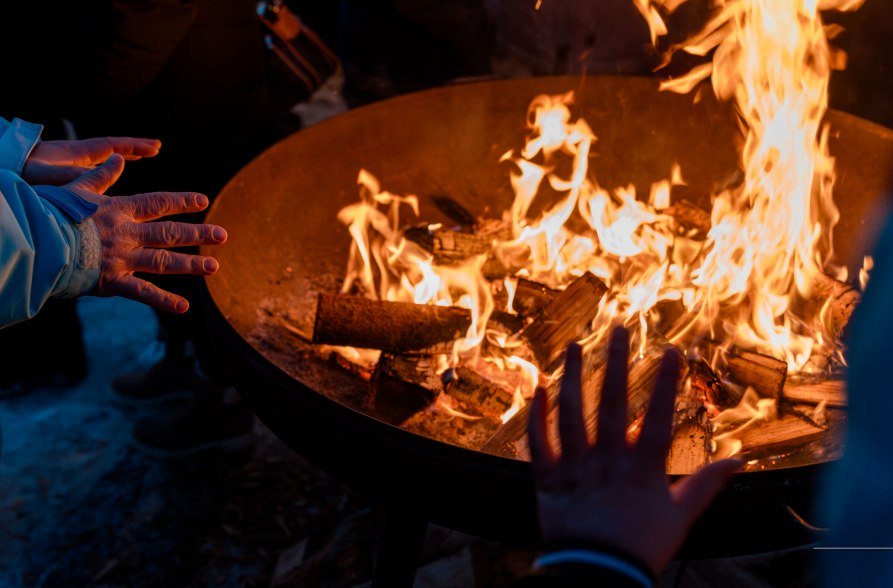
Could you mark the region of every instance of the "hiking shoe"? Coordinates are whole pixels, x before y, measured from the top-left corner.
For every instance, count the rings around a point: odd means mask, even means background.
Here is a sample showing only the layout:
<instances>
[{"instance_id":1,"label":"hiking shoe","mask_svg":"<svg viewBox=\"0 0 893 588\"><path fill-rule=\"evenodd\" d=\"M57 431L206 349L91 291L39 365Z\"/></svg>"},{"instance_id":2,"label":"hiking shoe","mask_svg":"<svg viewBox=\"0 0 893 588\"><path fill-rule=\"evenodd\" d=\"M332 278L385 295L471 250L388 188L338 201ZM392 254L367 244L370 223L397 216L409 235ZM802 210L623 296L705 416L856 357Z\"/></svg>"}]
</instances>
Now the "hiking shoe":
<instances>
[{"instance_id":1,"label":"hiking shoe","mask_svg":"<svg viewBox=\"0 0 893 588\"><path fill-rule=\"evenodd\" d=\"M192 458L206 453L240 454L250 452L253 446L253 414L241 404L212 406L191 402L183 402L178 406L143 418L136 422L133 433L133 446L152 457L161 459L180 460Z\"/></svg>"},{"instance_id":2,"label":"hiking shoe","mask_svg":"<svg viewBox=\"0 0 893 588\"><path fill-rule=\"evenodd\" d=\"M193 357L182 357L170 358L166 357L145 370L121 375L113 379L111 386L114 393L113 397L116 402L132 406L148 406L174 399L191 397L196 377L194 368L195 362Z\"/></svg>"}]
</instances>

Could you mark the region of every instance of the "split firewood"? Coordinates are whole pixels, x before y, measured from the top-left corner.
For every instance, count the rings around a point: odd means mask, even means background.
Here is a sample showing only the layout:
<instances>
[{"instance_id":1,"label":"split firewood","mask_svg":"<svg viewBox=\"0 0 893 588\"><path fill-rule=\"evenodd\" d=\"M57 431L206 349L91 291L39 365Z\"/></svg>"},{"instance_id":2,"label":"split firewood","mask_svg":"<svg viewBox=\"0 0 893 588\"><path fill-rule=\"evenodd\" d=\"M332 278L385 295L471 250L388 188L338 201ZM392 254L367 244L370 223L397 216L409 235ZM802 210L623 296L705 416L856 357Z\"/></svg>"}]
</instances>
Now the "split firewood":
<instances>
[{"instance_id":1,"label":"split firewood","mask_svg":"<svg viewBox=\"0 0 893 588\"><path fill-rule=\"evenodd\" d=\"M514 394L503 387L472 370L464 367L447 370L442 379L444 383L444 391L450 396L469 406L479 410L481 414L498 418L502 416L512 405Z\"/></svg>"},{"instance_id":2,"label":"split firewood","mask_svg":"<svg viewBox=\"0 0 893 588\"><path fill-rule=\"evenodd\" d=\"M481 269L481 273L488 278L500 278L513 272L493 255L493 245L494 237L485 235L459 232L446 229L438 229L433 234L433 253L435 263L439 265L455 265L475 256L486 255L487 257Z\"/></svg>"},{"instance_id":3,"label":"split firewood","mask_svg":"<svg viewBox=\"0 0 893 588\"><path fill-rule=\"evenodd\" d=\"M519 314L523 316L536 316L554 300L561 292L539 283L523 278L519 278L517 282L515 294L513 302L513 309Z\"/></svg>"},{"instance_id":4,"label":"split firewood","mask_svg":"<svg viewBox=\"0 0 893 588\"><path fill-rule=\"evenodd\" d=\"M739 434L735 436L742 444L739 454L749 459L777 455L791 451L802 445L822 438L825 434L826 430L808 422L794 415L785 415L775 420L764 421L746 429Z\"/></svg>"},{"instance_id":5,"label":"split firewood","mask_svg":"<svg viewBox=\"0 0 893 588\"><path fill-rule=\"evenodd\" d=\"M710 436L706 413L703 409L693 418L685 418L674 426L672 439L666 462L666 470L669 475L686 475L694 473L709 461L710 453Z\"/></svg>"},{"instance_id":6,"label":"split firewood","mask_svg":"<svg viewBox=\"0 0 893 588\"><path fill-rule=\"evenodd\" d=\"M858 290L847 284L824 274L816 276L812 291L808 299L798 302L795 311L798 315L809 318L820 318L829 329L831 334L838 339L842 337L853 313L861 300L861 295ZM680 199L663 212L674 218L681 227L695 231L696 238L705 238L711 227L710 213L684 199Z\"/></svg>"},{"instance_id":7,"label":"split firewood","mask_svg":"<svg viewBox=\"0 0 893 588\"><path fill-rule=\"evenodd\" d=\"M591 273L586 273L572 283L544 308L536 319L521 332L530 346L542 370L553 371L557 366L568 344L583 337L598 312L599 303L607 289L603 283Z\"/></svg>"},{"instance_id":8,"label":"split firewood","mask_svg":"<svg viewBox=\"0 0 893 588\"><path fill-rule=\"evenodd\" d=\"M326 293L319 294L313 337L313 342L317 343L375 349L396 353L411 352L446 353L450 351L454 340L465 335L471 323L471 315L467 309L409 303L372 300L363 297Z\"/></svg>"},{"instance_id":9,"label":"split firewood","mask_svg":"<svg viewBox=\"0 0 893 588\"><path fill-rule=\"evenodd\" d=\"M742 385L751 387L761 396L780 400L782 395L787 373L787 364L780 360L763 354L747 351L740 351L736 353L729 353L724 357L727 370L732 379Z\"/></svg>"},{"instance_id":10,"label":"split firewood","mask_svg":"<svg viewBox=\"0 0 893 588\"><path fill-rule=\"evenodd\" d=\"M636 423L640 423L647 409L659 369L660 361L663 354L657 350L645 357L633 361L629 369L629 383L627 393L628 415L627 423L634 438L637 434L635 427ZM584 420L590 440L595 440L597 432L597 409L600 399L604 375L604 352L595 354L599 363L584 371L582 386ZM530 408L529 402L513 417L500 427L480 450L497 455L502 455L526 434ZM557 443L557 421L558 417L557 402L560 383L556 381L547 389L550 411L546 421L553 443Z\"/></svg>"},{"instance_id":11,"label":"split firewood","mask_svg":"<svg viewBox=\"0 0 893 588\"><path fill-rule=\"evenodd\" d=\"M786 384L782 393L782 399L787 402L817 405L823 403L829 407L842 408L848 405L846 383L842 380L827 380L818 383L804 384Z\"/></svg>"},{"instance_id":12,"label":"split firewood","mask_svg":"<svg viewBox=\"0 0 893 588\"><path fill-rule=\"evenodd\" d=\"M823 324L827 326L831 334L838 339L842 337L855 309L861 301L861 293L851 286L821 273L815 280L811 295L798 309L804 316L819 318Z\"/></svg>"},{"instance_id":13,"label":"split firewood","mask_svg":"<svg viewBox=\"0 0 893 588\"><path fill-rule=\"evenodd\" d=\"M382 354L372 378L373 406L376 414L383 420L392 424L399 424L418 412L432 404L442 389L441 377L436 373L435 360L431 357Z\"/></svg>"},{"instance_id":14,"label":"split firewood","mask_svg":"<svg viewBox=\"0 0 893 588\"><path fill-rule=\"evenodd\" d=\"M431 195L429 197L433 204L446 216L461 227L471 230L477 225L478 219L468 210L454 199L445 195Z\"/></svg>"}]
</instances>

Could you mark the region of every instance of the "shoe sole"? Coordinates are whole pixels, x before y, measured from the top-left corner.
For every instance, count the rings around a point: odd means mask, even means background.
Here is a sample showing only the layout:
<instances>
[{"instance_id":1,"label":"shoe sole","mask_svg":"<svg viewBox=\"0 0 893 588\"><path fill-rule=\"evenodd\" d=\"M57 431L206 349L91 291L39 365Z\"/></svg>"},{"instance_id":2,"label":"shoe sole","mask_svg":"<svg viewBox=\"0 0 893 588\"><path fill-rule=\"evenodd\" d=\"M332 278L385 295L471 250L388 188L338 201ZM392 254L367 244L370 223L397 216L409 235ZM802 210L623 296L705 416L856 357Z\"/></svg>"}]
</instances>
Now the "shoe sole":
<instances>
[{"instance_id":1,"label":"shoe sole","mask_svg":"<svg viewBox=\"0 0 893 588\"><path fill-rule=\"evenodd\" d=\"M146 408L155 407L172 401L192 398L194 394L192 390L186 390L168 393L163 395L146 398L135 398L121 395L111 388L109 395L112 403L120 407L129 408Z\"/></svg>"},{"instance_id":2,"label":"shoe sole","mask_svg":"<svg viewBox=\"0 0 893 588\"><path fill-rule=\"evenodd\" d=\"M202 444L177 450L170 450L162 449L145 444L134 438L131 438L130 444L136 449L150 457L161 460L179 461L189 459L205 453L216 452L224 454L237 454L253 448L254 442L253 434L249 432L243 435Z\"/></svg>"}]
</instances>

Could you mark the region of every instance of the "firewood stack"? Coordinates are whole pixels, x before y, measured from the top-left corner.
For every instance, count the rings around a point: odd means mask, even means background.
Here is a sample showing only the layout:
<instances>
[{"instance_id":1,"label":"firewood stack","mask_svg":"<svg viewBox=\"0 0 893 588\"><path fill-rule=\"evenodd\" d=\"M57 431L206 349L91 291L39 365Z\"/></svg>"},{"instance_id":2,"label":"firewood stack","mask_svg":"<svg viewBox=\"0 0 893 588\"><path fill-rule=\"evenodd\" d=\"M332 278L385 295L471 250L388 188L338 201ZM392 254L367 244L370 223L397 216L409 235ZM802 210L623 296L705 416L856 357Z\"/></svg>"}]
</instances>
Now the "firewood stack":
<instances>
[{"instance_id":1,"label":"firewood stack","mask_svg":"<svg viewBox=\"0 0 893 588\"><path fill-rule=\"evenodd\" d=\"M323 293L319 294L312 343L380 350L382 354L371 377L368 408L377 418L412 431L497 455L526 457L525 437L529 406L517 406L518 372L500 373L481 360L449 368L447 360L456 340L464 336L472 322L471 312L462 308L374 300L359 295ZM810 416L826 407L839 408L846 405L846 394L841 382L788 382L786 362L750 350L721 349L710 363L699 357L687 358L679 391L673 438L667 465L670 474L688 474L710 461L714 447L710 419L725 409L736 407L747 389L776 402L777 410L771 417L747 424L740 432L741 454L751 458L778 454L822 437L826 430ZM408 228L403 235L430 252L436 264L455 264L477 255L487 256L481 272L492 282L495 311L489 324L519 344L522 351L540 369L541 383L550 382L548 389L554 408L558 378L547 378L560 368L566 345L587 337L607 289L595 275L586 272L561 291L525 278L515 279L512 308L506 311L509 295L503 281L516 272L493 254L493 237L475 232L467 225L460 230ZM661 356L671 346L656 333L651 336L647 353L631 359L628 397L630 441L636 437L649 400ZM842 333L859 298L857 290L824 275L814 287L817 298L805 305L810 316L820 316L833 325L834 333ZM674 219L680 234L702 239L710 230L710 214L682 199L663 212ZM595 439L596 412L603 371L603 353L591 349L588 359L590 367L584 386L587 427ZM555 431L557 418L554 409L548 420Z\"/></svg>"}]
</instances>

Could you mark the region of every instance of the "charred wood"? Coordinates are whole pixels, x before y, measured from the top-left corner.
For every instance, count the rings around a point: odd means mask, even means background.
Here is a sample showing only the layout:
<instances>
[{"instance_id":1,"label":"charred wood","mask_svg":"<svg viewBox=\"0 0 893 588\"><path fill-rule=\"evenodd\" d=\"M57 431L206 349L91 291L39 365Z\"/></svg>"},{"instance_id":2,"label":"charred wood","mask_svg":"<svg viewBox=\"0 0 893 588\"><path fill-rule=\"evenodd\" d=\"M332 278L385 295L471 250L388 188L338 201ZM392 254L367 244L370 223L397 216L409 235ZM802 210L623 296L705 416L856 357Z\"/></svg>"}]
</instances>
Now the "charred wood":
<instances>
[{"instance_id":1,"label":"charred wood","mask_svg":"<svg viewBox=\"0 0 893 588\"><path fill-rule=\"evenodd\" d=\"M454 368L444 373L444 391L450 396L485 415L500 418L512 405L514 394L501 386L470 369L464 367Z\"/></svg>"},{"instance_id":2,"label":"charred wood","mask_svg":"<svg viewBox=\"0 0 893 588\"><path fill-rule=\"evenodd\" d=\"M442 389L441 379L437 373L434 359L426 356L409 356L382 354L372 378L373 406L376 414L383 420L392 424L399 424L418 412L432 404Z\"/></svg>"},{"instance_id":3,"label":"charred wood","mask_svg":"<svg viewBox=\"0 0 893 588\"><path fill-rule=\"evenodd\" d=\"M319 293L318 303L313 336L313 343L359 347L397 353L412 352L446 353L450 350L452 341L464 335L471 323L471 315L467 309L408 303L372 300L363 297L326 293Z\"/></svg>"},{"instance_id":4,"label":"charred wood","mask_svg":"<svg viewBox=\"0 0 893 588\"><path fill-rule=\"evenodd\" d=\"M546 371L552 371L557 366L568 344L583 337L598 312L599 302L607 290L604 284L591 273L586 273L572 283L545 306L537 318L521 332L530 346L541 368Z\"/></svg>"}]
</instances>

